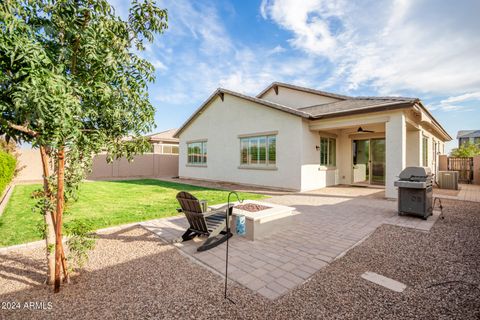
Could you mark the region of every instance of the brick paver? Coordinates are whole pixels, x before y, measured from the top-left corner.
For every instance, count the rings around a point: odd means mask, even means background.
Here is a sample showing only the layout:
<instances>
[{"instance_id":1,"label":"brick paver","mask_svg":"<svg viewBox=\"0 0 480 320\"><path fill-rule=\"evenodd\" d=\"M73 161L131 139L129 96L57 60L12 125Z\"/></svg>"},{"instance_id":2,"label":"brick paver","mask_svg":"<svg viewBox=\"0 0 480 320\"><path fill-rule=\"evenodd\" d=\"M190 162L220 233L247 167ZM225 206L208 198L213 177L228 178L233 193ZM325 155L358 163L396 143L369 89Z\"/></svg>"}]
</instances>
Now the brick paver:
<instances>
[{"instance_id":1,"label":"brick paver","mask_svg":"<svg viewBox=\"0 0 480 320\"><path fill-rule=\"evenodd\" d=\"M311 276L350 249L384 223L429 231L438 217L438 212L425 221L414 217L398 216L396 211L397 203L371 195L372 191L356 188L326 188L318 191L301 194L287 194L275 196L264 201L295 207L300 214L294 216L290 229L286 231L274 233L261 240L251 241L237 235L230 239L229 262L229 278L270 299L275 299L302 283ZM180 250L222 274L225 268L225 245L221 245L205 252L197 252L196 248L203 239L197 238L191 241L175 244ZM143 223L143 226L150 230L166 241L171 241L179 237L188 226L185 217L171 217Z\"/></svg>"}]
</instances>

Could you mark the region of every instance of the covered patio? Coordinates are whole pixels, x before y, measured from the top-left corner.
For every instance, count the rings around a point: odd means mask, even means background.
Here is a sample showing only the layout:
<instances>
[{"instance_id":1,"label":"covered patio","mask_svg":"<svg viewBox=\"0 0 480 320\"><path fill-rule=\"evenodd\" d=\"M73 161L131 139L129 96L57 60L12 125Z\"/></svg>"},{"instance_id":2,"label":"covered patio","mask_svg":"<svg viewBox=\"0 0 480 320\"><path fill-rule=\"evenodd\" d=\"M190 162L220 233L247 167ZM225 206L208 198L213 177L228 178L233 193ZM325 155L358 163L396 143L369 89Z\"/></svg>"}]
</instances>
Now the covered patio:
<instances>
[{"instance_id":1,"label":"covered patio","mask_svg":"<svg viewBox=\"0 0 480 320\"><path fill-rule=\"evenodd\" d=\"M412 111L406 112L401 110L400 111L378 114L369 114L317 120L309 122L309 129L320 136L320 149L324 148L325 143L334 138L336 146L336 154L329 154L330 159L334 156L334 160L328 159L327 165L321 167L320 171L324 171L327 176L327 186L339 184L366 186L385 186L384 197L389 198L397 198L397 192L393 182L398 179L398 174L407 166L417 166L428 165L422 158L422 139L424 134L418 124L413 120L417 115ZM436 167L437 150L434 150L431 159L432 166ZM313 172L305 172L304 176L311 175Z\"/></svg>"}]
</instances>

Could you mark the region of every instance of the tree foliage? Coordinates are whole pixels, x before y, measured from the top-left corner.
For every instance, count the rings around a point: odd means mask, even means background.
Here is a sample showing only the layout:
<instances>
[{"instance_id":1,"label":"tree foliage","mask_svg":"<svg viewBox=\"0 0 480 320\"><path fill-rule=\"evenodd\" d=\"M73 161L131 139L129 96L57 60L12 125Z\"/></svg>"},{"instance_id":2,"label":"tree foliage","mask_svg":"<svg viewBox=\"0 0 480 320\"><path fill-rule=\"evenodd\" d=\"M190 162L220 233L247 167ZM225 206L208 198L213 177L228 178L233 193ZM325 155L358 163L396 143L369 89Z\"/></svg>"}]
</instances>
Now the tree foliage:
<instances>
[{"instance_id":1,"label":"tree foliage","mask_svg":"<svg viewBox=\"0 0 480 320\"><path fill-rule=\"evenodd\" d=\"M475 144L469 141L463 143L460 147L452 150L451 155L453 157L472 157L478 155L480 155L480 144Z\"/></svg>"},{"instance_id":2,"label":"tree foliage","mask_svg":"<svg viewBox=\"0 0 480 320\"><path fill-rule=\"evenodd\" d=\"M17 162L14 156L0 149L0 197L2 197L4 190L14 177L16 165Z\"/></svg>"},{"instance_id":3,"label":"tree foliage","mask_svg":"<svg viewBox=\"0 0 480 320\"><path fill-rule=\"evenodd\" d=\"M63 199L75 199L79 183L90 168L93 155L106 150L109 160L124 156L130 159L137 153L148 151L150 145L142 135L154 127L154 108L148 99L148 83L154 81L154 66L140 55L148 43L153 41L155 34L163 32L167 27L167 11L156 6L155 2L150 0L133 0L127 20L120 19L106 0L4 0L0 5L0 133L17 141L26 141L44 150L54 164L55 171L45 178L43 213L63 208ZM65 152L65 178L58 168ZM57 187L65 181L65 192L56 193Z\"/></svg>"}]
</instances>

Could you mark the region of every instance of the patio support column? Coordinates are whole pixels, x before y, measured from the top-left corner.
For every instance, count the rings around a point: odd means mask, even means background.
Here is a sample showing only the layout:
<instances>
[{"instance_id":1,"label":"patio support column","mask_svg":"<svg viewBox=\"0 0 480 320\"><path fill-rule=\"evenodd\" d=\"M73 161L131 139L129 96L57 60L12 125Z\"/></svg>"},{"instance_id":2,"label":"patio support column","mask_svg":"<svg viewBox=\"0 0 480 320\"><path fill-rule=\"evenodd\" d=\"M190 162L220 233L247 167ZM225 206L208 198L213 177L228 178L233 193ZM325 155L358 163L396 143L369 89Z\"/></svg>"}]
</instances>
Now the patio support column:
<instances>
[{"instance_id":1,"label":"patio support column","mask_svg":"<svg viewBox=\"0 0 480 320\"><path fill-rule=\"evenodd\" d=\"M394 183L398 178L399 173L405 168L406 164L406 120L403 111L390 116L390 120L385 123L386 131L385 137L386 141L386 156L385 191L385 196L388 198L397 198L398 196L396 187L394 187Z\"/></svg>"},{"instance_id":2,"label":"patio support column","mask_svg":"<svg viewBox=\"0 0 480 320\"><path fill-rule=\"evenodd\" d=\"M408 151L406 157L406 166L421 166L422 162L422 137L421 130L412 130L407 132L407 141Z\"/></svg>"}]
</instances>

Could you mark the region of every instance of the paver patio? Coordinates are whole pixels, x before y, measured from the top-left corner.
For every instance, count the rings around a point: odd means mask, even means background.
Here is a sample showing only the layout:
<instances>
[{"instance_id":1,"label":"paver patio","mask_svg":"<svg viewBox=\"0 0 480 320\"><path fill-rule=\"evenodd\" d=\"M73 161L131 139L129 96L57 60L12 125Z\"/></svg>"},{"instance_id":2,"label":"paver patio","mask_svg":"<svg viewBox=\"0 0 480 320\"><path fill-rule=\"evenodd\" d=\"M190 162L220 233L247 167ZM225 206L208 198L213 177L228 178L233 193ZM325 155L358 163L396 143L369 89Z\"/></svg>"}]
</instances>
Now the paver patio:
<instances>
[{"instance_id":1,"label":"paver patio","mask_svg":"<svg viewBox=\"0 0 480 320\"><path fill-rule=\"evenodd\" d=\"M480 202L480 185L468 184L460 184L458 194L455 196L440 194L436 195L437 197L447 199L465 201Z\"/></svg>"},{"instance_id":2,"label":"paver patio","mask_svg":"<svg viewBox=\"0 0 480 320\"><path fill-rule=\"evenodd\" d=\"M414 217L398 216L396 210L397 202L383 199L379 195L383 190L364 188L332 187L312 192L280 195L264 200L268 202L294 207L299 214L295 215L288 231L275 233L256 241L249 241L239 236L235 236L230 240L229 263L229 278L270 299L275 299L303 282L319 270L363 240L378 227L385 223L427 231L433 226L439 215L436 211L427 221ZM225 244L204 252L197 252L196 249L202 239L195 240L176 245L181 251L213 271L223 274L225 266ZM188 226L185 217L171 217L148 222L141 224L164 240L169 242L179 237Z\"/></svg>"}]
</instances>

